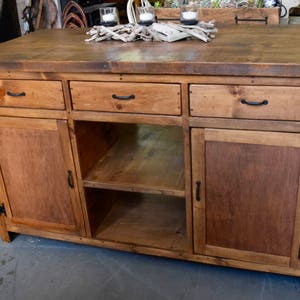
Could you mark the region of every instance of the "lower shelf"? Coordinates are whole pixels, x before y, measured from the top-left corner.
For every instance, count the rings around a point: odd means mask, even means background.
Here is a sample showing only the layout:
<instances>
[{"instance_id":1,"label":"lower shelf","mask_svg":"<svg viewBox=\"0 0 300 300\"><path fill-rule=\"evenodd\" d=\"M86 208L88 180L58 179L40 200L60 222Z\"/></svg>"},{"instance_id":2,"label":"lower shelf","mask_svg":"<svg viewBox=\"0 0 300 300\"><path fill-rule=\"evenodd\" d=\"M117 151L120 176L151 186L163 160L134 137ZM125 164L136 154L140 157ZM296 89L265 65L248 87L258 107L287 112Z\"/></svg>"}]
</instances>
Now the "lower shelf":
<instances>
[{"instance_id":1,"label":"lower shelf","mask_svg":"<svg viewBox=\"0 0 300 300\"><path fill-rule=\"evenodd\" d=\"M127 243L135 245L139 245L171 250L176 251L185 251L187 247L186 237L185 214L185 202L183 198L166 196L131 193L126 193L122 192L122 197L116 197L117 200L110 211L103 220L95 232L94 238L104 240Z\"/></svg>"}]
</instances>

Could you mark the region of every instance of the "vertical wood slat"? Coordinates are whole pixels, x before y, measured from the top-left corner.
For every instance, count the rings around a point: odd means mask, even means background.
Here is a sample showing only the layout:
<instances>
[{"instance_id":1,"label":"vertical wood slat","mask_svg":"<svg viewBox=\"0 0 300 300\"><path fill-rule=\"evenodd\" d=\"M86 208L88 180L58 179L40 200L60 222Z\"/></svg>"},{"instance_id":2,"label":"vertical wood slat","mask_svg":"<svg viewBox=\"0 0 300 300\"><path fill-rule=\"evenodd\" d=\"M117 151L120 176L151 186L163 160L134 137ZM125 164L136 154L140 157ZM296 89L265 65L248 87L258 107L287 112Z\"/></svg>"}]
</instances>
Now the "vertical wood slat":
<instances>
[{"instance_id":1,"label":"vertical wood slat","mask_svg":"<svg viewBox=\"0 0 300 300\"><path fill-rule=\"evenodd\" d=\"M186 206L185 204L186 212L186 230L188 247L188 251L192 254L194 250L193 227L193 211L192 202L191 179L191 147L188 116L189 114L189 107L188 94L189 84L181 84L181 104L183 120L183 132L184 154L184 158L185 180L185 200Z\"/></svg>"},{"instance_id":2,"label":"vertical wood slat","mask_svg":"<svg viewBox=\"0 0 300 300\"><path fill-rule=\"evenodd\" d=\"M194 247L195 253L201 254L205 254L206 244L206 217L205 208L206 204L205 181L205 141L204 139L205 133L204 129L191 129L192 153L192 189L193 199L193 213L194 235ZM195 192L196 188L196 181L200 181L200 201L197 201Z\"/></svg>"},{"instance_id":3,"label":"vertical wood slat","mask_svg":"<svg viewBox=\"0 0 300 300\"><path fill-rule=\"evenodd\" d=\"M300 269L300 175L299 178L298 192L297 199L296 214L295 223L293 237L292 247L291 254L291 267Z\"/></svg>"},{"instance_id":4,"label":"vertical wood slat","mask_svg":"<svg viewBox=\"0 0 300 300\"><path fill-rule=\"evenodd\" d=\"M67 122L66 120L57 120L57 124L58 132L62 149L64 161L66 166L66 181L67 179L67 171L71 171L72 180L75 186L72 188L69 187L69 193L71 198L72 204L73 213L76 221L76 225L78 229L82 236L85 236L86 234L85 226L84 225L79 193L78 189L77 178L73 161L73 155L71 147L70 140L69 132Z\"/></svg>"},{"instance_id":5,"label":"vertical wood slat","mask_svg":"<svg viewBox=\"0 0 300 300\"><path fill-rule=\"evenodd\" d=\"M82 172L79 155L77 146L78 142L75 133L75 127L74 120L69 120L69 125L71 142L74 158L75 167L76 171L76 176L78 180L78 189L82 211L85 228L87 237L90 238L92 237L92 229L90 225L89 218L85 193L82 180Z\"/></svg>"}]
</instances>

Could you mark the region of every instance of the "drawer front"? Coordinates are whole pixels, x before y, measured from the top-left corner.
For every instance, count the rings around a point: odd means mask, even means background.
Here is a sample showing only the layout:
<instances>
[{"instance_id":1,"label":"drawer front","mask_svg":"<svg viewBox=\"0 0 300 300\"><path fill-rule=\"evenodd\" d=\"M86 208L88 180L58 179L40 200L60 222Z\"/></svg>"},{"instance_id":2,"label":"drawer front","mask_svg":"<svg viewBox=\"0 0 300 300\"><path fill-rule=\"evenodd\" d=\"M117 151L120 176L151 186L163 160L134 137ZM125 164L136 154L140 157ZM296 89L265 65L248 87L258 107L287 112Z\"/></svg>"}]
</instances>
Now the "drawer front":
<instances>
[{"instance_id":1,"label":"drawer front","mask_svg":"<svg viewBox=\"0 0 300 300\"><path fill-rule=\"evenodd\" d=\"M127 83L105 82L89 82L71 81L70 85L73 107L76 110L102 111L109 112L141 113L152 114L181 115L180 89L179 84L161 84L139 83Z\"/></svg>"},{"instance_id":2,"label":"drawer front","mask_svg":"<svg viewBox=\"0 0 300 300\"><path fill-rule=\"evenodd\" d=\"M221 85L190 85L190 112L191 116L215 117L234 118L263 119L286 120L300 120L300 88L296 87L282 87L260 86L243 86Z\"/></svg>"},{"instance_id":3,"label":"drawer front","mask_svg":"<svg viewBox=\"0 0 300 300\"><path fill-rule=\"evenodd\" d=\"M7 107L33 108L56 109L64 109L65 107L63 94L61 82L57 81L45 81L23 80L0 80L0 106Z\"/></svg>"}]
</instances>

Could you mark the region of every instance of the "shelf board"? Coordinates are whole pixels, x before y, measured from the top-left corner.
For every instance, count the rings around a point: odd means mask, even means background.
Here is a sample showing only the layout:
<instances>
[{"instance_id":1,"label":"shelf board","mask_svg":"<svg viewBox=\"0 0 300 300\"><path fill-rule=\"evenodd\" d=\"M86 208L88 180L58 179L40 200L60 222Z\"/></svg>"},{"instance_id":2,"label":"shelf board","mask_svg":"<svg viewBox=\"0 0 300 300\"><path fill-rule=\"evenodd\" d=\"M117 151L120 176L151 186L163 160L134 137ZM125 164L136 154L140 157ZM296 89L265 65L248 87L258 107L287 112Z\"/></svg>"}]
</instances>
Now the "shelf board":
<instances>
[{"instance_id":1,"label":"shelf board","mask_svg":"<svg viewBox=\"0 0 300 300\"><path fill-rule=\"evenodd\" d=\"M141 126L132 126L131 130L127 131L121 132L121 138L114 145L93 167L83 181L84 187L109 189L169 195L184 197L184 168L182 138L181 128L168 126L159 126L143 125Z\"/></svg>"},{"instance_id":2,"label":"shelf board","mask_svg":"<svg viewBox=\"0 0 300 300\"><path fill-rule=\"evenodd\" d=\"M185 251L187 246L185 223L185 201L181 198L167 196L131 193L121 193L127 196L119 197L116 203L98 228L94 237L96 239L117 242L121 242L133 245L145 246L176 251Z\"/></svg>"}]
</instances>

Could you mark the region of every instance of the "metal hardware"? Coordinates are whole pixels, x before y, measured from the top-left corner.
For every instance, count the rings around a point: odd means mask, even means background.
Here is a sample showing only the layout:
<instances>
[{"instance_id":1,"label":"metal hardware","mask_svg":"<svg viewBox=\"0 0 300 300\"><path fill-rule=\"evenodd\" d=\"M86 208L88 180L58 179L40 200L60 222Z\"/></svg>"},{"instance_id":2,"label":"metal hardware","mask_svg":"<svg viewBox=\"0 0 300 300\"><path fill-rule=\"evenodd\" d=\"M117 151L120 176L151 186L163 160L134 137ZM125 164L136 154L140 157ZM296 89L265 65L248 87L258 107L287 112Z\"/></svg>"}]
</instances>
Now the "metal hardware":
<instances>
[{"instance_id":1,"label":"metal hardware","mask_svg":"<svg viewBox=\"0 0 300 300\"><path fill-rule=\"evenodd\" d=\"M135 95L133 94L126 96L119 96L115 94L112 94L112 98L114 99L121 100L131 100L135 99Z\"/></svg>"},{"instance_id":2,"label":"metal hardware","mask_svg":"<svg viewBox=\"0 0 300 300\"><path fill-rule=\"evenodd\" d=\"M0 215L2 215L2 214L6 216L6 212L5 207L3 202L0 206Z\"/></svg>"},{"instance_id":3,"label":"metal hardware","mask_svg":"<svg viewBox=\"0 0 300 300\"><path fill-rule=\"evenodd\" d=\"M253 101L248 101L245 99L241 99L240 103L254 106L266 105L268 104L268 100L263 100L259 102Z\"/></svg>"},{"instance_id":4,"label":"metal hardware","mask_svg":"<svg viewBox=\"0 0 300 300\"><path fill-rule=\"evenodd\" d=\"M237 16L235 16L234 19L235 20L235 24L238 24L238 22L265 22L263 23L268 24L268 16L263 17L265 18L260 19L244 18L240 18Z\"/></svg>"},{"instance_id":5,"label":"metal hardware","mask_svg":"<svg viewBox=\"0 0 300 300\"><path fill-rule=\"evenodd\" d=\"M26 96L26 93L24 92L19 93L15 93L8 91L7 90L7 95L10 96L15 97L19 97Z\"/></svg>"},{"instance_id":6,"label":"metal hardware","mask_svg":"<svg viewBox=\"0 0 300 300\"><path fill-rule=\"evenodd\" d=\"M68 170L68 174L67 178L68 184L70 188L74 188L74 183L73 179L72 172L71 170Z\"/></svg>"},{"instance_id":7,"label":"metal hardware","mask_svg":"<svg viewBox=\"0 0 300 300\"><path fill-rule=\"evenodd\" d=\"M196 192L195 190L196 197L196 201L200 201L201 200L200 196L200 192L201 182L200 181L196 181Z\"/></svg>"}]
</instances>

